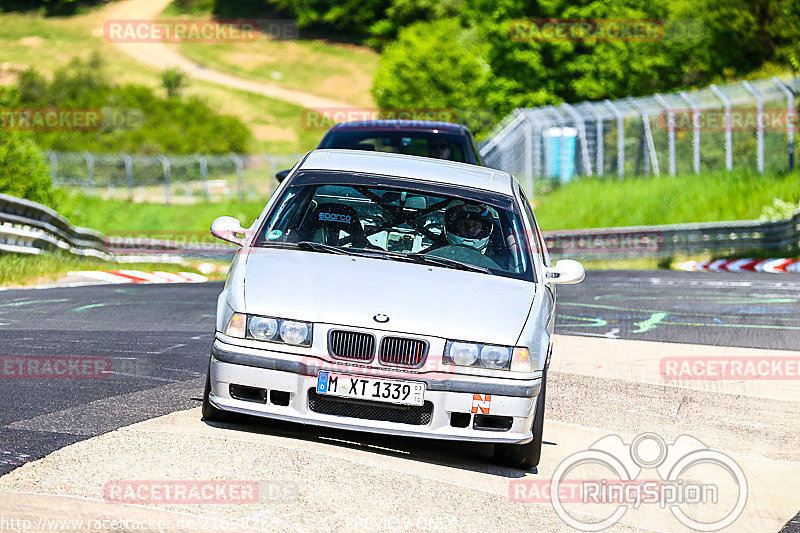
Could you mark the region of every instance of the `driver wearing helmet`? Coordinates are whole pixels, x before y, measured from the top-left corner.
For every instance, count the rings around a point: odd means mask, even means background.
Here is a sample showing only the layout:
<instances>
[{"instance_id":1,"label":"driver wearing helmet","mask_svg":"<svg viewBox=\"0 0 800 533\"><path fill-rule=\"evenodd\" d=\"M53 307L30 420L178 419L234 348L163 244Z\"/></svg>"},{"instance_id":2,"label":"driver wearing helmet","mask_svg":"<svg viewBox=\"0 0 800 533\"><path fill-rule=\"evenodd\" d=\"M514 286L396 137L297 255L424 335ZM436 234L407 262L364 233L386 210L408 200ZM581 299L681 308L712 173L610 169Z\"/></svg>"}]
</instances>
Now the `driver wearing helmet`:
<instances>
[{"instance_id":1,"label":"driver wearing helmet","mask_svg":"<svg viewBox=\"0 0 800 533\"><path fill-rule=\"evenodd\" d=\"M461 204L447 208L445 212L445 235L448 242L453 245L467 246L482 252L486 249L494 226L492 214L489 208L474 204Z\"/></svg>"}]
</instances>

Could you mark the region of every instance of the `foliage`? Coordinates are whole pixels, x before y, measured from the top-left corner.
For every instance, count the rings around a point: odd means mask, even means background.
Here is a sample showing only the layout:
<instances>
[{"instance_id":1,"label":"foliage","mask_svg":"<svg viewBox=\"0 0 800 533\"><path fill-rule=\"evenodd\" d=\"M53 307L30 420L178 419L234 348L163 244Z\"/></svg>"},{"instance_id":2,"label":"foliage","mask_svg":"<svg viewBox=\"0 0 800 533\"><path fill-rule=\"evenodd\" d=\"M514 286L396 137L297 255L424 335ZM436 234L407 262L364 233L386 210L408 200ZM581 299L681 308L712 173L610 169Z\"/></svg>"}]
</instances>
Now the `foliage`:
<instances>
[{"instance_id":1,"label":"foliage","mask_svg":"<svg viewBox=\"0 0 800 533\"><path fill-rule=\"evenodd\" d=\"M162 86L166 90L167 96L171 98L179 96L181 91L186 85L186 75L182 70L177 67L173 67L163 71L161 74Z\"/></svg>"},{"instance_id":2,"label":"foliage","mask_svg":"<svg viewBox=\"0 0 800 533\"><path fill-rule=\"evenodd\" d=\"M47 204L51 204L55 198L55 194L51 187L51 181L48 169L38 148L30 137L19 132L9 131L0 128L0 193L20 197Z\"/></svg>"},{"instance_id":3,"label":"foliage","mask_svg":"<svg viewBox=\"0 0 800 533\"><path fill-rule=\"evenodd\" d=\"M411 26L400 31L397 41L385 48L372 90L380 106L393 107L412 101L421 107L435 106L465 73L461 63L455 70L443 72L437 65L441 58L459 54L469 56L463 63L483 63L490 69L485 75L475 76L457 96L473 102L497 116L503 116L515 108L640 95L708 84L714 81L742 77L771 63L800 69L800 6L792 0L613 0L544 0L534 3L518 0L465 0L458 16L459 28L452 28L450 21L434 20ZM655 39L617 38L547 39L542 32L520 32L519 28L541 28L548 19L576 21L659 21L660 33ZM425 47L426 53L420 53L420 45L427 33L436 44ZM477 46L463 46L464 33L474 36ZM410 78L413 82L400 89L396 80ZM450 36L441 30L443 23L452 29ZM515 27L514 21L529 21Z\"/></svg>"},{"instance_id":4,"label":"foliage","mask_svg":"<svg viewBox=\"0 0 800 533\"><path fill-rule=\"evenodd\" d=\"M44 149L75 151L150 153L215 153L246 152L252 140L251 133L237 117L219 114L204 101L196 97L181 97L176 94L167 98L159 97L152 88L136 85L114 85L107 78L102 61L97 55L88 60L74 59L66 66L56 71L51 82L32 67L21 73L16 90L7 91L6 98L15 101L18 107L34 109L47 108L97 111L102 118L97 128L73 128L68 131L37 131L33 133L36 142Z\"/></svg>"},{"instance_id":5,"label":"foliage","mask_svg":"<svg viewBox=\"0 0 800 533\"><path fill-rule=\"evenodd\" d=\"M452 121L468 123L475 130L481 130L488 123L479 121L486 117L473 112L482 108L490 87L489 77L490 68L483 59L483 46L477 42L475 32L464 28L454 19L445 19L430 23L420 22L412 25L402 31L397 41L386 48L383 52L373 88L373 96L380 107L398 109L424 109L436 112L441 110L446 116L453 116ZM451 41L450 46L442 46L441 42Z\"/></svg>"},{"instance_id":6,"label":"foliage","mask_svg":"<svg viewBox=\"0 0 800 533\"><path fill-rule=\"evenodd\" d=\"M785 201L780 198L774 198L772 204L764 206L761 213L760 220L765 221L770 221L787 220L800 210L800 201L790 202Z\"/></svg>"}]
</instances>

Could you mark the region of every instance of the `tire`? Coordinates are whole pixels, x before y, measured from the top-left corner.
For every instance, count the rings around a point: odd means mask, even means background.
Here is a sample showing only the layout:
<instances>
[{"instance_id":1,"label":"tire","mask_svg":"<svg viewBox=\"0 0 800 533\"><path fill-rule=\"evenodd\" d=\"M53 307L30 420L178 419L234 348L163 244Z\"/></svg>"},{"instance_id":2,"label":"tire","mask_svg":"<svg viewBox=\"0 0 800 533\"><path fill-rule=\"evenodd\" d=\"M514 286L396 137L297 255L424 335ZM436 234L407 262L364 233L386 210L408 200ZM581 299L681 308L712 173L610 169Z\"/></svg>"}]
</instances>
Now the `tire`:
<instances>
[{"instance_id":1,"label":"tire","mask_svg":"<svg viewBox=\"0 0 800 533\"><path fill-rule=\"evenodd\" d=\"M493 457L495 462L500 465L529 470L539 465L541 453L545 404L546 378L546 370L542 379L542 386L536 402L536 409L532 428L533 438L530 442L523 444L495 444Z\"/></svg>"},{"instance_id":2,"label":"tire","mask_svg":"<svg viewBox=\"0 0 800 533\"><path fill-rule=\"evenodd\" d=\"M214 422L223 422L229 419L229 413L219 409L211 403L209 398L211 390L210 383L210 369L209 367L202 404L202 417L205 421Z\"/></svg>"}]
</instances>

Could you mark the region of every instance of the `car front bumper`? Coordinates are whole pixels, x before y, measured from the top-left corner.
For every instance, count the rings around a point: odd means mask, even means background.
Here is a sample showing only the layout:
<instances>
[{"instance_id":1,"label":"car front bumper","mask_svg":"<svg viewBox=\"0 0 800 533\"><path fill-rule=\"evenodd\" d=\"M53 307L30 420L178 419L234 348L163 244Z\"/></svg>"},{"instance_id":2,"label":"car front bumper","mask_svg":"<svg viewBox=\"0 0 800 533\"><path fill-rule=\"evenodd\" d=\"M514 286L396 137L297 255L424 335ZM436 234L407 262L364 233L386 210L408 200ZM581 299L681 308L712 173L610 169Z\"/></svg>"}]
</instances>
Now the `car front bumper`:
<instances>
[{"instance_id":1,"label":"car front bumper","mask_svg":"<svg viewBox=\"0 0 800 533\"><path fill-rule=\"evenodd\" d=\"M488 379L471 376L452 375L431 377L405 373L384 377L426 382L425 408L400 408L381 403L339 399L316 395L317 372L321 370L372 377L356 368L339 365L321 358L296 356L275 351L237 346L216 339L213 347L210 367L211 403L222 410L307 424L362 431L417 437L500 443L524 443L531 440L532 421L541 380ZM266 398L262 401L231 396L231 385L264 391ZM478 414L472 414L476 393L484 403L491 394L490 403L474 407ZM467 427L454 427L451 413L460 413L460 424ZM274 402L272 391L279 392L280 402Z\"/></svg>"}]
</instances>

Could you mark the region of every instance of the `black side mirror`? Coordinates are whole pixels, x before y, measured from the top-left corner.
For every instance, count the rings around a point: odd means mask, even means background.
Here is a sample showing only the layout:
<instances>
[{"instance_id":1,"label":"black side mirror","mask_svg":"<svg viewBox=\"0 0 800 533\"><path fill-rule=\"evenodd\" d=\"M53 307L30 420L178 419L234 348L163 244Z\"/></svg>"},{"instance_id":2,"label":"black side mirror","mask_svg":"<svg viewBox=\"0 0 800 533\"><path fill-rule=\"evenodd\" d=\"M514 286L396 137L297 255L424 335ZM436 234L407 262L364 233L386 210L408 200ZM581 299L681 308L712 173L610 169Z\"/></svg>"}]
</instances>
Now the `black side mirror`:
<instances>
[{"instance_id":1,"label":"black side mirror","mask_svg":"<svg viewBox=\"0 0 800 533\"><path fill-rule=\"evenodd\" d=\"M275 176L278 182L281 183L287 176L291 171L291 169L285 169L287 170L282 170L277 172Z\"/></svg>"}]
</instances>

